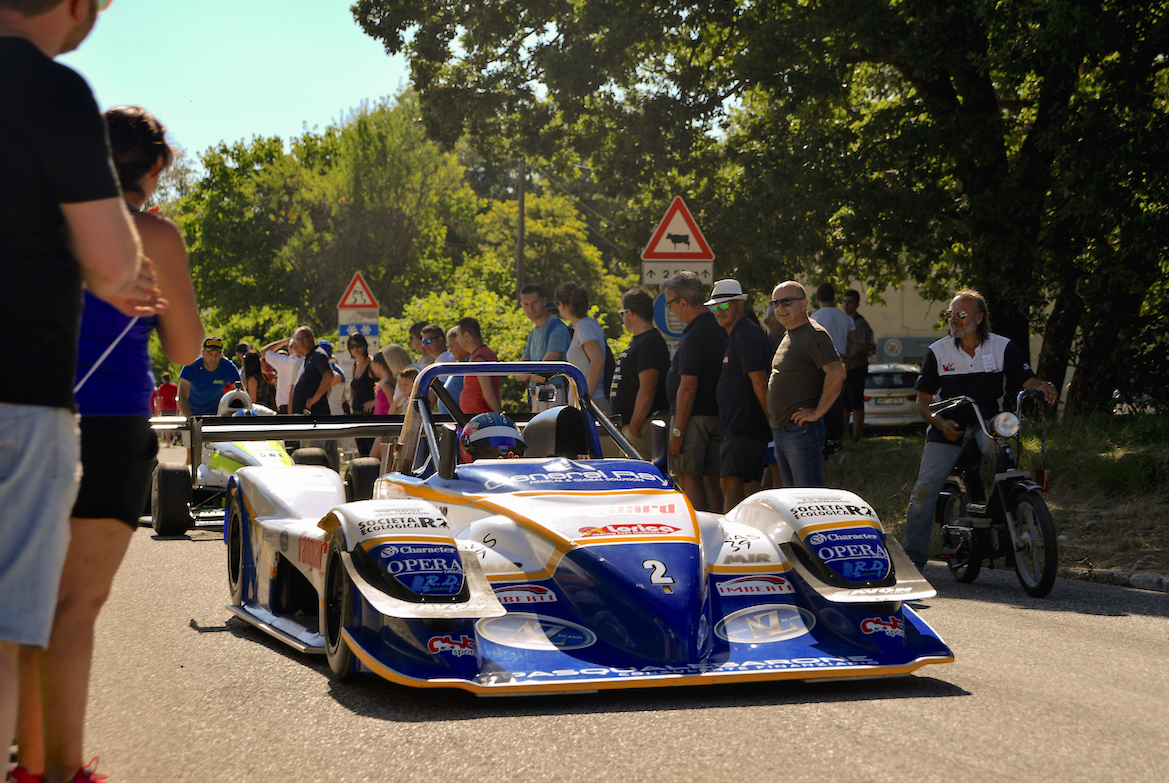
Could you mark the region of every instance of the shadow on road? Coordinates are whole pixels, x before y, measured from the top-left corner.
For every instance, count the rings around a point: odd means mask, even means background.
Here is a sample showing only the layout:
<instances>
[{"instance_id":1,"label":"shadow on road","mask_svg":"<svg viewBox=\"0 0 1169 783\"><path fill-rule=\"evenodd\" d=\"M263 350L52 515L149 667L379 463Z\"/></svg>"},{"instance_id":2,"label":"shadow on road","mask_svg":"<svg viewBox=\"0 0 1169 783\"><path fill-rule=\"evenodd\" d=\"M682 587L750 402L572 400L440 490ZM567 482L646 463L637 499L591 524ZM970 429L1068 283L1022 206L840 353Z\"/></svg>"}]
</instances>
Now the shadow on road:
<instances>
[{"instance_id":1,"label":"shadow on road","mask_svg":"<svg viewBox=\"0 0 1169 783\"><path fill-rule=\"evenodd\" d=\"M1133 615L1169 618L1169 594L1068 579L1057 579L1052 592L1045 598L1034 598L1026 594L1013 571L1005 569L983 570L973 584L963 584L956 581L945 566L931 564L926 566L923 576L937 589L939 598L982 601L1011 606L1024 610L1067 612L1099 616L1119 617Z\"/></svg>"},{"instance_id":2,"label":"shadow on road","mask_svg":"<svg viewBox=\"0 0 1169 783\"><path fill-rule=\"evenodd\" d=\"M535 695L515 698L479 697L464 691L431 689L415 690L393 684L368 675L352 683L330 682L330 693L337 703L356 714L380 720L409 723L487 718L667 711L835 702L845 703L899 699L969 696L967 691L942 680L926 676L914 675L877 680L838 680L812 683L786 681L643 689L563 695Z\"/></svg>"}]
</instances>

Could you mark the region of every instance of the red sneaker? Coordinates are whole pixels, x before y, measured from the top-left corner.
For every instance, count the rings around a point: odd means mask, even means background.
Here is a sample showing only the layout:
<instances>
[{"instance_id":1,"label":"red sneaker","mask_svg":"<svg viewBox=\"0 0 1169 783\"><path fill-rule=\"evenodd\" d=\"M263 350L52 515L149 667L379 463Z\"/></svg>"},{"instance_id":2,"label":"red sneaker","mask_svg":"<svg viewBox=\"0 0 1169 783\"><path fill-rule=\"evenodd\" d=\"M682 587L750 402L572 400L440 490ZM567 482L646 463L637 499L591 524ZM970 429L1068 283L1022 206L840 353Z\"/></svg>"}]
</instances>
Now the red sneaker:
<instances>
[{"instance_id":1,"label":"red sneaker","mask_svg":"<svg viewBox=\"0 0 1169 783\"><path fill-rule=\"evenodd\" d=\"M11 770L10 775L10 781L13 783L40 783L42 779L42 775L35 775L31 773L25 768L18 765Z\"/></svg>"},{"instance_id":2,"label":"red sneaker","mask_svg":"<svg viewBox=\"0 0 1169 783\"><path fill-rule=\"evenodd\" d=\"M96 768L99 757L95 756L87 765L80 770L70 779L70 783L102 783L107 780L108 776L104 774L97 773Z\"/></svg>"}]
</instances>

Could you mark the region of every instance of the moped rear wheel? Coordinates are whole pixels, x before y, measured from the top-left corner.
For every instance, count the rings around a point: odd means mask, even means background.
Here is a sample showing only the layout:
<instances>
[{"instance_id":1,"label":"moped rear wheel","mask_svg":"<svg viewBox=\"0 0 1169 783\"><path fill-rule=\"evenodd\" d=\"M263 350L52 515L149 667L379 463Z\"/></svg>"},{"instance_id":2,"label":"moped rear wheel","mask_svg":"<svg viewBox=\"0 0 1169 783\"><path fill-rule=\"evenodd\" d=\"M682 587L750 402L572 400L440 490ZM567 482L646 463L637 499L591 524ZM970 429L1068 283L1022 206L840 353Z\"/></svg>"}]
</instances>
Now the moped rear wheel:
<instances>
[{"instance_id":1,"label":"moped rear wheel","mask_svg":"<svg viewBox=\"0 0 1169 783\"><path fill-rule=\"evenodd\" d=\"M980 573L982 559L976 555L973 538L964 538L946 531L944 526L956 524L966 512L965 503L965 496L957 484L950 482L944 486L938 501L935 518L942 529L943 552L947 549L953 550L945 560L951 574L958 582L972 583Z\"/></svg>"},{"instance_id":2,"label":"moped rear wheel","mask_svg":"<svg viewBox=\"0 0 1169 783\"><path fill-rule=\"evenodd\" d=\"M1051 590L1055 581L1058 563L1058 545L1054 523L1048 507L1040 494L1033 490L1021 490L1012 495L1012 508L1015 518L1017 534L1024 546L1014 552L1017 577L1026 592L1033 597L1045 597Z\"/></svg>"}]
</instances>

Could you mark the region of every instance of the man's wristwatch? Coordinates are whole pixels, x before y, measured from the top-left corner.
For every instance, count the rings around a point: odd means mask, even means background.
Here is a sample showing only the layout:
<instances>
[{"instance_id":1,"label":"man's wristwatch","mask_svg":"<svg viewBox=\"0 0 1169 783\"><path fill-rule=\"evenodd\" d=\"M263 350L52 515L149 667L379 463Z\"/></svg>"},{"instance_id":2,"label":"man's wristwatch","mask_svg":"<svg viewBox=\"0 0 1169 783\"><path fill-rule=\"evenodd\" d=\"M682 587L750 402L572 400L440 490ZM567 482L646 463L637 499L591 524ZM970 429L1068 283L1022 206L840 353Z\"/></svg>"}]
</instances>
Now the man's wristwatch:
<instances>
[{"instance_id":1,"label":"man's wristwatch","mask_svg":"<svg viewBox=\"0 0 1169 783\"><path fill-rule=\"evenodd\" d=\"M675 426L672 430L672 437L682 437L683 433L684 432L680 429Z\"/></svg>"}]
</instances>

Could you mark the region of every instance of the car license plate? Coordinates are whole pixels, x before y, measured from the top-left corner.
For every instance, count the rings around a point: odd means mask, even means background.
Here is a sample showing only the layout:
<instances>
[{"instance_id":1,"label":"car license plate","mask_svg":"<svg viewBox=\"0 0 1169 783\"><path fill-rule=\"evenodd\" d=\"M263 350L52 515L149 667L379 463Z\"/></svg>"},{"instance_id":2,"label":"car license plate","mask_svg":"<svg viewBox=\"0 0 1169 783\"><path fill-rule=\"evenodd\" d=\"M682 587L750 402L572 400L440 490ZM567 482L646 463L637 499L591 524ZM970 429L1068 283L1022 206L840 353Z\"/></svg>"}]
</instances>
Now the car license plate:
<instances>
[{"instance_id":1,"label":"car license plate","mask_svg":"<svg viewBox=\"0 0 1169 783\"><path fill-rule=\"evenodd\" d=\"M905 401L903 398L885 397L875 399L876 405L892 405L901 404Z\"/></svg>"}]
</instances>

